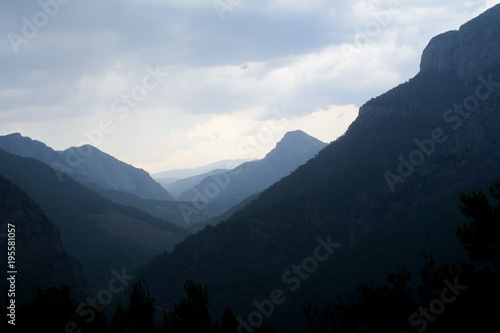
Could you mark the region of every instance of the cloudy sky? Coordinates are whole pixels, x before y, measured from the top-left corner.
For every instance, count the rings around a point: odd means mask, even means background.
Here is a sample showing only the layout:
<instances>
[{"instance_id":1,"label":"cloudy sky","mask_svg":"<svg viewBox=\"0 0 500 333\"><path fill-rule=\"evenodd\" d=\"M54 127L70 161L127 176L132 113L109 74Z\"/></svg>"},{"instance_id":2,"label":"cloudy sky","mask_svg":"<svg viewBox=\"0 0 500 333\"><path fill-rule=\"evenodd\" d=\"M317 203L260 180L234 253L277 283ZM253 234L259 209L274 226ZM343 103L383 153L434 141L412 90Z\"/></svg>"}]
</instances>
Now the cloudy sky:
<instances>
[{"instance_id":1,"label":"cloudy sky","mask_svg":"<svg viewBox=\"0 0 500 333\"><path fill-rule=\"evenodd\" d=\"M0 4L0 135L16 132L41 141L58 150L89 143L122 160L153 173L176 168L194 167L225 159L262 158L287 131L300 129L326 143L343 134L363 103L412 77L418 72L421 53L428 41L436 34L458 27L499 2L486 0L463 1L397 0L337 1L259 0L110 0L106 1L62 0L21 1L3 0Z\"/></svg>"}]
</instances>

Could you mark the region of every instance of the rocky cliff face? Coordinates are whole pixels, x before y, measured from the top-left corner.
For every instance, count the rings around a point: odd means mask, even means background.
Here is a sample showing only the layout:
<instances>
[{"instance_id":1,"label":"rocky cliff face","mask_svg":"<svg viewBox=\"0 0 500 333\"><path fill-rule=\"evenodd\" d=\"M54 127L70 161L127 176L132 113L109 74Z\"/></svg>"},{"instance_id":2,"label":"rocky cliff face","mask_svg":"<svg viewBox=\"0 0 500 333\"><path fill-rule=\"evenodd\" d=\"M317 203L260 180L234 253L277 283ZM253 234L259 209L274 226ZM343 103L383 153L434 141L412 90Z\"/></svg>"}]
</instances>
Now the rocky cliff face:
<instances>
[{"instance_id":1,"label":"rocky cliff face","mask_svg":"<svg viewBox=\"0 0 500 333\"><path fill-rule=\"evenodd\" d=\"M433 38L425 49L422 55L420 67L421 71L432 69L436 69L439 71L451 70L456 71L459 78L463 78L474 77L484 72L484 70L490 68L499 63L500 47L500 4L483 13L477 18L461 26L458 31L450 31L439 35Z\"/></svg>"},{"instance_id":2,"label":"rocky cliff face","mask_svg":"<svg viewBox=\"0 0 500 333\"><path fill-rule=\"evenodd\" d=\"M371 100L361 107L358 118L351 127L351 132L362 132L380 142L387 140L385 144L388 149L381 151L378 157L373 157L379 167L386 167L377 172L385 175L386 186L374 187L358 194L357 205L359 212L383 208L384 216L392 216L416 209L422 205L463 190L472 184L482 184L496 179L500 165L500 112L500 10L500 5L496 5L474 19L461 26L459 30L444 33L432 38L421 57L420 72L408 82L400 85L380 96ZM384 196L393 202L390 206L383 207ZM369 225L370 218L365 217L363 225ZM390 135L381 134L385 129ZM439 134L433 139L433 133Z\"/></svg>"},{"instance_id":3,"label":"rocky cliff face","mask_svg":"<svg viewBox=\"0 0 500 333\"><path fill-rule=\"evenodd\" d=\"M28 195L8 180L0 176L0 244L1 254L0 263L1 267L7 267L7 224L15 225L15 260L18 279L17 288L19 292L28 294L37 286L44 286L66 284L81 289L85 289L86 282L82 274L81 264L64 251L59 232L47 218L39 207L30 199ZM2 281L1 289L5 288L4 281Z\"/></svg>"}]
</instances>

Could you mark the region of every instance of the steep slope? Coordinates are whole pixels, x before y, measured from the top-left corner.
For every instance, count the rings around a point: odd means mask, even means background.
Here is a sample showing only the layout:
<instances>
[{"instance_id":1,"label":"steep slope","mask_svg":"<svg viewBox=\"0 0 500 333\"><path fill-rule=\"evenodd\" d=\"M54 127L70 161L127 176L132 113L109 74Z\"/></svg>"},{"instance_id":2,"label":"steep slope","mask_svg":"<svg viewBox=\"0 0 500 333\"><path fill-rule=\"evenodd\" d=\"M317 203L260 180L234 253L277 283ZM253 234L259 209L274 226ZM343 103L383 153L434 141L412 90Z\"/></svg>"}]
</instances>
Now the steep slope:
<instances>
[{"instance_id":1,"label":"steep slope","mask_svg":"<svg viewBox=\"0 0 500 333\"><path fill-rule=\"evenodd\" d=\"M22 136L18 133L14 133L6 136L0 136L0 147L10 153L25 157L33 157L52 167L69 175L76 180L83 184L94 184L105 189L118 190L126 193L130 193L146 199L169 200L175 200L169 193L156 182L151 177L147 172L120 161L109 155L90 145L69 148L64 151L55 151L41 142Z\"/></svg>"},{"instance_id":2,"label":"steep slope","mask_svg":"<svg viewBox=\"0 0 500 333\"><path fill-rule=\"evenodd\" d=\"M58 175L55 171L36 159L22 157L10 154L0 149L0 173L27 193L39 205L46 215L60 231L64 248L81 262L91 288L101 285L111 269L125 267L131 269L141 264L153 255L172 248L174 244L180 241L188 235L187 231L173 224L153 217L135 208L118 205L100 196L65 174ZM60 176L64 181L58 181Z\"/></svg>"},{"instance_id":3,"label":"steep slope","mask_svg":"<svg viewBox=\"0 0 500 333\"><path fill-rule=\"evenodd\" d=\"M291 172L299 166L305 163L319 152L326 144L314 138L299 130L295 131L289 132L277 143L275 148L271 151L261 160L247 162L232 170L207 177L192 189L180 194L178 200L186 201L209 202L213 202L227 210L250 196L260 192Z\"/></svg>"},{"instance_id":4,"label":"steep slope","mask_svg":"<svg viewBox=\"0 0 500 333\"><path fill-rule=\"evenodd\" d=\"M13 270L17 271L16 279L17 297L17 302L24 300L35 292L37 287L65 284L78 288L82 290L86 288L86 282L83 276L81 264L64 251L59 232L47 218L39 207L30 199L28 195L4 177L0 176L0 227L2 231L0 239L1 254L0 263L2 267L7 268L8 229L13 230L15 242L15 266ZM2 295L7 295L7 280L1 279L0 290Z\"/></svg>"},{"instance_id":5,"label":"steep slope","mask_svg":"<svg viewBox=\"0 0 500 333\"><path fill-rule=\"evenodd\" d=\"M212 302L222 308L224 303L229 303L243 319L256 310L256 303L269 298L272 290L285 290L286 302L273 308L273 316L267 320L295 325L290 319L300 316L302 304L312 301L332 304L336 295L357 282L364 282L409 263L414 266L424 250L433 251L438 255L461 259L454 234L455 228L462 223L458 211L458 193L490 184L500 179L500 53L498 48L500 25L500 4L482 15L461 27L459 31L442 35L437 51L432 40L424 52L422 70L411 80L366 103L346 134L319 152L317 156L269 188L224 224L207 228L177 245L173 252L156 258L142 270L141 276L147 279L155 296L164 301L178 297L184 279L189 278L208 286L212 294ZM319 239L342 244L340 249L331 249L330 258L314 260ZM455 54L460 59L468 59L464 68L459 61L449 66L448 54Z\"/></svg>"}]
</instances>

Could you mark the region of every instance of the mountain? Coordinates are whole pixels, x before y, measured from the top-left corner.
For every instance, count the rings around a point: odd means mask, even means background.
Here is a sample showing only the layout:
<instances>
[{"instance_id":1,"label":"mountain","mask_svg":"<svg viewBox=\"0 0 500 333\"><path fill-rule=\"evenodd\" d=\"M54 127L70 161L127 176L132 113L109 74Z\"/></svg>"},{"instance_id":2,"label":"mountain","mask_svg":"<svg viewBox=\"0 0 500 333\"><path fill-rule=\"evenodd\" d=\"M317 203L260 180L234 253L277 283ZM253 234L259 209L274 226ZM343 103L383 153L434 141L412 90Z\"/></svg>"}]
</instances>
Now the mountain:
<instances>
[{"instance_id":1,"label":"mountain","mask_svg":"<svg viewBox=\"0 0 500 333\"><path fill-rule=\"evenodd\" d=\"M171 181L171 178L164 178L156 179L156 181L162 185L167 191L175 197L179 197L180 194L193 188L206 178L218 174L229 171L226 169L216 169L205 173Z\"/></svg>"},{"instance_id":2,"label":"mountain","mask_svg":"<svg viewBox=\"0 0 500 333\"><path fill-rule=\"evenodd\" d=\"M195 233L203 229L207 226L214 226L222 222L231 218L234 214L242 209L252 201L257 198L260 194L256 194L249 197L232 207L228 210L218 215L209 218L203 221L195 222L190 225L189 230Z\"/></svg>"},{"instance_id":3,"label":"mountain","mask_svg":"<svg viewBox=\"0 0 500 333\"><path fill-rule=\"evenodd\" d=\"M155 217L171 222L181 227L190 230L196 225L201 225L210 219L214 219L223 213L222 209L214 204L210 204L200 207L195 203L191 202L173 201L162 201L151 199L143 199L131 194L125 193L120 191L103 189L97 186L88 185L90 189L110 200L123 205L135 207L140 209Z\"/></svg>"},{"instance_id":4,"label":"mountain","mask_svg":"<svg viewBox=\"0 0 500 333\"><path fill-rule=\"evenodd\" d=\"M43 287L64 284L72 286L82 290L86 289L86 281L82 273L82 268L80 263L64 251L59 231L55 227L47 218L37 204L32 201L28 195L4 177L0 176L0 225L2 232L0 238L1 253L0 264L7 269L7 255L9 232L15 240L15 268L8 270L17 271L16 279L17 299L18 303L33 295L37 287ZM6 279L1 279L0 288L2 295L7 295L8 288Z\"/></svg>"},{"instance_id":5,"label":"mountain","mask_svg":"<svg viewBox=\"0 0 500 333\"><path fill-rule=\"evenodd\" d=\"M424 250L442 259L465 260L466 256L455 236L455 230L465 222L460 214L458 193L481 189L499 179L500 150L500 4L454 31L434 38L424 50L420 72L410 80L365 103L347 132L289 175L271 186L227 221L214 227L208 227L175 246L173 252L156 257L137 274L147 280L152 294L164 307L182 294L182 283L189 278L208 287L212 304L221 314L226 303L232 307L241 321L266 321L282 325L290 331L304 323L303 307L312 301L313 308L328 308L337 303L337 295L348 297L354 285L383 279L386 272L393 272L407 265L416 273L422 266Z\"/></svg>"},{"instance_id":6,"label":"mountain","mask_svg":"<svg viewBox=\"0 0 500 333\"><path fill-rule=\"evenodd\" d=\"M38 204L45 214L60 232L64 248L82 263L84 273L88 280L89 288L102 288L102 284L111 270L124 268L131 270L140 265L154 255L173 248L174 244L184 239L190 233L185 229L154 217L136 208L124 206L114 203L97 194L65 174L59 174L45 164L35 159L17 156L0 149L0 174L23 190Z\"/></svg>"},{"instance_id":7,"label":"mountain","mask_svg":"<svg viewBox=\"0 0 500 333\"><path fill-rule=\"evenodd\" d=\"M69 175L76 180L83 184L95 184L104 189L116 190L136 195L140 198L162 200L175 200L161 185L154 181L147 172L120 161L92 146L86 145L79 147L72 147L62 151L55 151L41 142L25 137L18 133L14 133L6 136L0 136L0 147L10 153L25 157L33 157L52 167Z\"/></svg>"},{"instance_id":8,"label":"mountain","mask_svg":"<svg viewBox=\"0 0 500 333\"><path fill-rule=\"evenodd\" d=\"M202 166L194 168L180 169L174 169L167 171L152 174L152 177L157 180L160 179L169 179L169 178L178 180L211 172L211 171L219 169L224 169L226 170L235 168L240 165L244 163L249 161L249 159L232 159L230 160L225 160L219 161Z\"/></svg>"},{"instance_id":9,"label":"mountain","mask_svg":"<svg viewBox=\"0 0 500 333\"><path fill-rule=\"evenodd\" d=\"M299 130L286 133L282 139L277 143L275 148L268 153L263 159L255 161L247 162L232 170L212 175L206 178L193 188L180 194L177 200L200 202L213 202L220 206L226 210L255 194L260 192L290 173L299 166L305 163L319 152L326 144L314 138Z\"/></svg>"}]
</instances>

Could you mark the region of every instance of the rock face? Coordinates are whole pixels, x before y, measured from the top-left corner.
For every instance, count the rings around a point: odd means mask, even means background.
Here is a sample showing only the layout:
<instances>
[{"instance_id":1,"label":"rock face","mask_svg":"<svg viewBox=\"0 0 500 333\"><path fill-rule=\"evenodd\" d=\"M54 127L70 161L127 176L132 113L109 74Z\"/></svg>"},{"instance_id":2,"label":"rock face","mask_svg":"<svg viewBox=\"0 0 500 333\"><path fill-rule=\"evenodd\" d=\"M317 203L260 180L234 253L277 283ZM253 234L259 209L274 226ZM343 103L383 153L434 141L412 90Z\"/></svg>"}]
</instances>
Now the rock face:
<instances>
[{"instance_id":1,"label":"rock face","mask_svg":"<svg viewBox=\"0 0 500 333\"><path fill-rule=\"evenodd\" d=\"M22 293L24 288L31 290L37 286L44 286L66 284L81 289L86 288L86 282L82 274L81 264L64 251L59 231L55 227L47 218L37 204L32 201L28 195L8 180L0 176L0 242L1 254L0 263L1 267L7 267L7 224L15 225L15 261L19 279L18 290ZM2 281L2 290L4 287L4 281Z\"/></svg>"},{"instance_id":2,"label":"rock face","mask_svg":"<svg viewBox=\"0 0 500 333\"><path fill-rule=\"evenodd\" d=\"M449 31L433 38L426 47L421 58L420 70L436 69L439 71L451 70L456 71L459 78L463 78L474 77L484 72L484 70L490 68L499 63L500 45L500 4L483 13L476 19L462 25L458 31Z\"/></svg>"},{"instance_id":3,"label":"rock face","mask_svg":"<svg viewBox=\"0 0 500 333\"><path fill-rule=\"evenodd\" d=\"M64 151L56 151L39 141L24 137L18 133L12 134L0 137L0 147L10 153L24 157L33 157L52 167L69 175L76 180L83 184L94 184L104 189L120 191L136 195L141 198L148 199L164 200L175 201L174 197L172 196L145 171L134 167L119 160L109 155L90 145L69 148Z\"/></svg>"}]
</instances>

